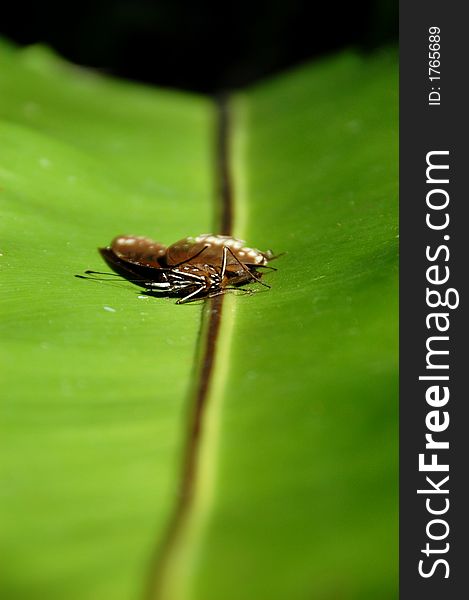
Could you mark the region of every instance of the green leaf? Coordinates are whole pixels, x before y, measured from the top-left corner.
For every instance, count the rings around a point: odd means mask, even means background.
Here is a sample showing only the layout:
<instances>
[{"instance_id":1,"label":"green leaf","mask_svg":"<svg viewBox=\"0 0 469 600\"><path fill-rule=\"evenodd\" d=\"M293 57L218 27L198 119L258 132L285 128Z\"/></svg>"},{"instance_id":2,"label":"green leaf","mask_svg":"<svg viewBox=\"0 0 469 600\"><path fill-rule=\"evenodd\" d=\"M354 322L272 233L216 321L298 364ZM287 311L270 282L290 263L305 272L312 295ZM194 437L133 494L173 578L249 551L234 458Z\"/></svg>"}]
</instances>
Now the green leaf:
<instances>
[{"instance_id":1,"label":"green leaf","mask_svg":"<svg viewBox=\"0 0 469 600\"><path fill-rule=\"evenodd\" d=\"M193 495L164 556L160 598L167 600L277 600L395 598L397 594L397 210L396 60L393 52L366 59L350 54L312 64L235 96L230 103L230 165L234 202L234 234L256 247L287 253L274 262L279 271L264 276L273 289L246 296L226 296L197 458ZM201 312L200 305L175 306L174 301L138 298L138 289L126 283L97 283L73 278L87 268L103 268L96 249L119 233L139 233L169 243L185 236L212 230L216 212L214 147L216 111L211 99L113 81L66 64L41 47L18 50L0 47L0 200L2 204L3 362L5 369L2 425L4 541L7 549L0 589L8 599L141 599L175 508L190 415Z\"/></svg>"},{"instance_id":2,"label":"green leaf","mask_svg":"<svg viewBox=\"0 0 469 600\"><path fill-rule=\"evenodd\" d=\"M2 598L128 599L138 597L147 575L150 556L164 531L178 483L180 455L200 316L198 306L176 306L173 301L138 298L138 288L124 283L95 283L74 278L86 269L107 270L95 248L107 244L117 233L132 232L156 236L169 243L187 235L212 228L212 134L215 110L208 100L104 79L65 64L40 47L24 50L3 53L0 65L1 108L0 137L1 154L2 252L3 391L2 446L4 483L2 487L5 543Z\"/></svg>"},{"instance_id":3,"label":"green leaf","mask_svg":"<svg viewBox=\"0 0 469 600\"><path fill-rule=\"evenodd\" d=\"M233 108L234 195L237 200L235 234L287 254L277 260L278 272L267 276L274 289L245 298L226 297L216 377L209 401L201 459L199 487L192 514L174 550L166 591L168 598L277 600L397 598L397 196L396 79L395 56L385 53L369 61L350 55L304 68L237 96Z\"/></svg>"}]
</instances>

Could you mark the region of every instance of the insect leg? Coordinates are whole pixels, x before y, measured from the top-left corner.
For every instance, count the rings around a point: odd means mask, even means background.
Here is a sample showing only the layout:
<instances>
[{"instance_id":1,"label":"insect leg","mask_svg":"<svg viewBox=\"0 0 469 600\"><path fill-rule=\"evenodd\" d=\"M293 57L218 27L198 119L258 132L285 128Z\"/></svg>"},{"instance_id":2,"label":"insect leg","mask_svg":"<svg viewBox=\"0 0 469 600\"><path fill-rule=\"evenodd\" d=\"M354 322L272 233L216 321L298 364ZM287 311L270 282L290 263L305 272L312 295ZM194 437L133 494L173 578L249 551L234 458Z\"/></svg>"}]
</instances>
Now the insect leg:
<instances>
[{"instance_id":1,"label":"insect leg","mask_svg":"<svg viewBox=\"0 0 469 600\"><path fill-rule=\"evenodd\" d=\"M243 270L249 274L252 279L264 286L268 288L272 287L263 282L257 277L240 261L239 260L228 246L223 246L229 251L233 257L243 269Z\"/></svg>"},{"instance_id":2,"label":"insect leg","mask_svg":"<svg viewBox=\"0 0 469 600\"><path fill-rule=\"evenodd\" d=\"M236 292L243 292L242 296L243 295L252 295L257 292L254 291L256 290L240 287L227 287L223 288L224 293L225 292L231 291Z\"/></svg>"},{"instance_id":3,"label":"insect leg","mask_svg":"<svg viewBox=\"0 0 469 600\"><path fill-rule=\"evenodd\" d=\"M224 288L212 293L205 296L204 298L210 298L215 297L221 295L223 295L229 291L238 292L243 292L248 295L252 295L257 292L253 291L255 290L239 287L224 287Z\"/></svg>"},{"instance_id":4,"label":"insect leg","mask_svg":"<svg viewBox=\"0 0 469 600\"><path fill-rule=\"evenodd\" d=\"M227 246L223 246L223 254L221 266L221 271L220 276L222 281L225 275L227 260L227 252L228 248Z\"/></svg>"},{"instance_id":5,"label":"insect leg","mask_svg":"<svg viewBox=\"0 0 469 600\"><path fill-rule=\"evenodd\" d=\"M181 304L185 303L190 302L192 298L205 289L205 285L206 284L202 285L193 292L183 298L176 301L176 304Z\"/></svg>"},{"instance_id":6,"label":"insect leg","mask_svg":"<svg viewBox=\"0 0 469 600\"><path fill-rule=\"evenodd\" d=\"M145 285L146 291L158 292L167 294L171 289L171 285L169 282L165 281L166 282L146 282Z\"/></svg>"},{"instance_id":7,"label":"insect leg","mask_svg":"<svg viewBox=\"0 0 469 600\"><path fill-rule=\"evenodd\" d=\"M256 268L257 269L261 268L266 269L272 270L273 271L277 271L278 269L269 265L257 265Z\"/></svg>"}]
</instances>

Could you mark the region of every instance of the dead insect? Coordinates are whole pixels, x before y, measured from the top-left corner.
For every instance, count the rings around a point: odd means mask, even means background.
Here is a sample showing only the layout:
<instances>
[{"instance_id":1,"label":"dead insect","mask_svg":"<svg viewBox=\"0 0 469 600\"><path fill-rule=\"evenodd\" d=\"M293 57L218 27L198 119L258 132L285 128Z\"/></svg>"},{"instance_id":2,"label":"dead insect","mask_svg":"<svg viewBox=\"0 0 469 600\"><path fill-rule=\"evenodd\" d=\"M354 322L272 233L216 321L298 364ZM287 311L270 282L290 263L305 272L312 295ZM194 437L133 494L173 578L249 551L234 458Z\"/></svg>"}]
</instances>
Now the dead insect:
<instances>
[{"instance_id":1,"label":"dead insect","mask_svg":"<svg viewBox=\"0 0 469 600\"><path fill-rule=\"evenodd\" d=\"M183 296L176 301L180 304L224 294L227 290L238 289L243 285L255 281L266 287L271 287L261 281L263 268L277 270L266 264L277 257L269 250L264 252L245 246L244 242L229 236L206 234L195 237L187 237L167 247L146 237L122 235L115 238L108 247L98 249L106 263L119 275L144 288L147 293L159 293L167 295ZM91 270L86 273L96 273Z\"/></svg>"}]
</instances>

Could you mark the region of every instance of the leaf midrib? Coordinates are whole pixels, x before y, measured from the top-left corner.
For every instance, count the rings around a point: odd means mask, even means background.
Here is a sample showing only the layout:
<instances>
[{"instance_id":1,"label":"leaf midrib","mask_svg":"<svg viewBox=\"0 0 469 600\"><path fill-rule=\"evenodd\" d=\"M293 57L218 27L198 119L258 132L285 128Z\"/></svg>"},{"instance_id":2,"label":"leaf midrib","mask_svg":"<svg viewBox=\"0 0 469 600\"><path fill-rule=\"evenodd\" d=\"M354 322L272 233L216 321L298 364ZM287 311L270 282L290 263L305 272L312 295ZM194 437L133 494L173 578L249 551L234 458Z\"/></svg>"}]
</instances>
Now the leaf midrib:
<instances>
[{"instance_id":1,"label":"leaf midrib","mask_svg":"<svg viewBox=\"0 0 469 600\"><path fill-rule=\"evenodd\" d=\"M216 360L221 327L224 294L205 300L201 315L201 322L195 352L193 384L189 394L189 405L188 418L183 445L184 449L181 463L177 495L170 513L163 538L157 545L151 564L148 585L145 596L149 600L157 600L167 598L166 592L171 576L171 563L175 556L176 548L182 536L192 510L199 475L201 447L205 432L205 421ZM230 159L231 110L229 96L223 96L216 103L218 117L217 121L214 157L214 174L216 197L213 234L233 235L234 199Z\"/></svg>"}]
</instances>

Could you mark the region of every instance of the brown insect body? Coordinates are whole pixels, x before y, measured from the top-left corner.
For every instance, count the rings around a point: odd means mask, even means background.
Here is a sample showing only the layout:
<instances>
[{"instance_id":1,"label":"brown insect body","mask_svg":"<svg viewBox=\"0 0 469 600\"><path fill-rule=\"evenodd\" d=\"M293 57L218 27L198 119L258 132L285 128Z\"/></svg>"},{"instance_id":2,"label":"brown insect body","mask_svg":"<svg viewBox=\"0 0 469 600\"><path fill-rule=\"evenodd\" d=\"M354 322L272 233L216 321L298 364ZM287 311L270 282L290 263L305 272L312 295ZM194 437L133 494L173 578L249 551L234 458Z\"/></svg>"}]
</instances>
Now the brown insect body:
<instances>
[{"instance_id":1,"label":"brown insect body","mask_svg":"<svg viewBox=\"0 0 469 600\"><path fill-rule=\"evenodd\" d=\"M222 294L226 291L254 281L267 285L260 281L262 274L258 268L267 267L267 263L275 257L270 251L264 252L246 247L244 242L228 236L204 234L197 237L187 237L167 247L146 237L121 235L115 238L109 247L99 249L105 261L115 272L151 292L182 296L176 303L184 303Z\"/></svg>"}]
</instances>

